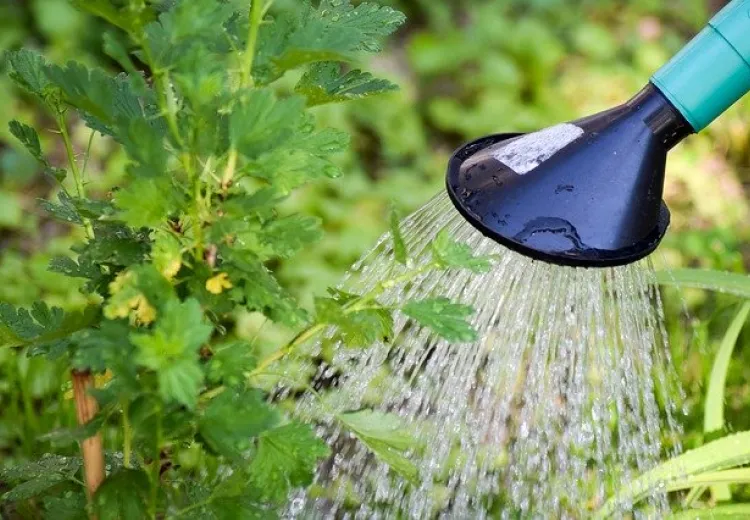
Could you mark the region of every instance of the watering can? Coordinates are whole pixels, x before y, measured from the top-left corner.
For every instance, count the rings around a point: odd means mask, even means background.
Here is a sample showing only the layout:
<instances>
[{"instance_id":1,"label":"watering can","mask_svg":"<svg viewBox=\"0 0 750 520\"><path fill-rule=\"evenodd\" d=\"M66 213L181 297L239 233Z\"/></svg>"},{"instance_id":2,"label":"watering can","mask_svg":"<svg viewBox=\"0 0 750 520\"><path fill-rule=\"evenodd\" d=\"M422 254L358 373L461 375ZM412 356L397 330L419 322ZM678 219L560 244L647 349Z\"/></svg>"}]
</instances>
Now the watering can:
<instances>
[{"instance_id":1,"label":"watering can","mask_svg":"<svg viewBox=\"0 0 750 520\"><path fill-rule=\"evenodd\" d=\"M660 243L669 225L670 213L662 200L667 154L672 148L691 134L700 132L750 90L750 0L734 0L713 18L697 36L654 75L643 89L626 103L594 115L529 134L499 134L481 138L461 147L450 159L446 181L449 197L463 217L483 234L504 246L535 259L560 265L591 267L604 267L628 264L649 255Z\"/></svg>"}]
</instances>

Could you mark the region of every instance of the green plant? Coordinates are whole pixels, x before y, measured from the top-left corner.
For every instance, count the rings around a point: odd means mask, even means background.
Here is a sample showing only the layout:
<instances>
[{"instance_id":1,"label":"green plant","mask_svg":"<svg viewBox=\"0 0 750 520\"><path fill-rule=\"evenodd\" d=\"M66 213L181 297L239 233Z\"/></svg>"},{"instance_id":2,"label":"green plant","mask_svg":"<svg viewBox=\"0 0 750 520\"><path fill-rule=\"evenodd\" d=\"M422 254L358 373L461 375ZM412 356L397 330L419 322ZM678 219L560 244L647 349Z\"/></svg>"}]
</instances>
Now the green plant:
<instances>
[{"instance_id":1,"label":"green plant","mask_svg":"<svg viewBox=\"0 0 750 520\"><path fill-rule=\"evenodd\" d=\"M73 246L74 256L56 256L49 269L81 281L88 305L68 312L40 301L28 309L0 303L0 345L64 361L71 371L79 426L46 434L62 447L80 440L83 456L51 455L3 470L0 478L12 486L3 499L25 515L79 516L88 502L88 513L99 518L213 517L276 517L292 489L310 484L315 464L329 452L310 426L290 417L281 406L270 402L272 365L293 354L304 360L308 343L328 328L353 349L392 335L393 312L402 311L450 340L464 340L474 333L465 320L471 309L440 298L386 305L377 300L386 287L406 282L430 269L487 269L488 263L446 238L433 244L434 261L425 267L412 268L394 217L391 228L397 261L405 266L396 277L381 281L364 295L331 290L329 296L316 298L314 313L307 311L280 284L268 266L290 257L321 236L319 220L305 214L285 214L283 203L290 193L308 182L340 174L331 157L347 146L345 133L317 125L308 107L365 97L395 88L392 84L349 66L361 53L379 51L380 41L402 23L403 16L390 8L341 0L322 0L317 6L301 1L269 12L271 3L204 0L169 2L79 0L76 4L114 26L104 37L104 50L128 72L117 76L73 62L58 67L28 49L7 54L10 78L39 102L55 122L68 160L65 169L51 162L34 128L13 120L9 129L59 187L57 200L40 203L55 220L79 228L84 239ZM128 157L125 179L106 199L88 198L87 153L75 150L69 131L71 121L79 116L91 130L90 144L98 134L112 138ZM340 418L384 460L398 461L403 442L395 446L376 424L384 418L365 414ZM291 338L276 346L243 334L238 323L248 312L291 330ZM280 78L298 68L303 72L292 94L285 93ZM102 431L116 427L115 443L104 453ZM93 374L103 374L104 385L96 385Z\"/></svg>"},{"instance_id":2,"label":"green plant","mask_svg":"<svg viewBox=\"0 0 750 520\"><path fill-rule=\"evenodd\" d=\"M728 370L733 350L750 311L750 302L745 301L735 316L721 341L713 363L706 391L704 419L704 432L709 435L721 437L666 461L624 486L597 511L596 518L607 518L624 505L633 505L658 489L670 492L689 490L683 501L687 509L675 514L672 518L698 518L707 513L712 518L744 518L750 509L748 504L723 505L715 508L693 508L700 497L710 488L713 502L733 500L729 484L750 484L750 430L727 435L724 414L724 405ZM692 269L657 272L657 279L661 284L682 287L692 287L733 294L748 298L747 285L750 279L746 276L716 271Z\"/></svg>"}]
</instances>

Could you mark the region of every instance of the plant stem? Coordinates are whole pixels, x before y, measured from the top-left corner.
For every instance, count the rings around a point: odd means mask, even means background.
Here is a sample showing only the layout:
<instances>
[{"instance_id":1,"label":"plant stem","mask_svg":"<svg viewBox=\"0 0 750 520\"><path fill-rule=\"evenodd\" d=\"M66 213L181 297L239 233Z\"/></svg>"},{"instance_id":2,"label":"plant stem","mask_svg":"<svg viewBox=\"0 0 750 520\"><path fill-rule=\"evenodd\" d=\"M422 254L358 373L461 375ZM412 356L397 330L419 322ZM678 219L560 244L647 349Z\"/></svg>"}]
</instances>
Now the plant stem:
<instances>
[{"instance_id":1,"label":"plant stem","mask_svg":"<svg viewBox=\"0 0 750 520\"><path fill-rule=\"evenodd\" d=\"M28 456L33 456L34 450L34 444L36 439L39 434L39 425L36 412L34 408L33 397L31 391L28 377L24 377L20 385L21 398L25 417L28 430L25 436L24 443Z\"/></svg>"},{"instance_id":2,"label":"plant stem","mask_svg":"<svg viewBox=\"0 0 750 520\"><path fill-rule=\"evenodd\" d=\"M385 307L371 305L373 301L387 289L411 280L420 274L437 266L436 262L430 262L420 267L379 283L367 293L341 307L344 314L349 314L368 309ZM302 331L283 347L266 358L253 370L249 374L249 378L261 374L273 363L289 354L314 337L330 324L324 323L317 323Z\"/></svg>"},{"instance_id":3,"label":"plant stem","mask_svg":"<svg viewBox=\"0 0 750 520\"><path fill-rule=\"evenodd\" d=\"M380 282L367 293L342 306L342 313L347 314L373 309L393 309L393 307L375 305L371 303L387 289L409 281L421 274L438 266L437 262L429 262L423 266L413 269L393 278ZM258 366L247 374L248 378L268 374L267 368L275 362L290 354L330 325L326 323L316 323L298 333L295 337L282 347L261 361ZM200 400L204 402L213 398L224 392L226 388L222 385L204 393L200 396Z\"/></svg>"},{"instance_id":4,"label":"plant stem","mask_svg":"<svg viewBox=\"0 0 750 520\"><path fill-rule=\"evenodd\" d=\"M175 512L171 517L174 518L181 516L195 510L206 506L210 504L215 497L211 496L209 498L195 503L188 506Z\"/></svg>"},{"instance_id":5,"label":"plant stem","mask_svg":"<svg viewBox=\"0 0 750 520\"><path fill-rule=\"evenodd\" d=\"M82 441L81 445L87 496L90 503L93 496L105 477L105 468L102 438L100 432ZM95 398L87 392L94 387L94 380L89 370L84 372L73 370L71 374L78 424L82 426L92 420L98 411L98 404Z\"/></svg>"},{"instance_id":6,"label":"plant stem","mask_svg":"<svg viewBox=\"0 0 750 520\"><path fill-rule=\"evenodd\" d=\"M86 153L84 157L84 162L80 172L82 181L82 183L85 182L85 175L86 171L89 161L91 153L91 150L94 138L96 134L96 131L92 130L90 134L86 150Z\"/></svg>"},{"instance_id":7,"label":"plant stem","mask_svg":"<svg viewBox=\"0 0 750 520\"><path fill-rule=\"evenodd\" d=\"M241 89L253 86L252 68L256 51L259 29L264 13L262 0L252 0L249 17L250 17L248 35L246 47L243 57L243 62L240 74L240 81L239 88ZM238 156L236 147L232 144L229 150L226 167L223 174L221 185L222 191L225 196L234 176Z\"/></svg>"},{"instance_id":8,"label":"plant stem","mask_svg":"<svg viewBox=\"0 0 750 520\"><path fill-rule=\"evenodd\" d=\"M61 114L58 118L58 126L64 142L67 157L74 180L77 194L79 198L82 198L84 194L84 189L83 180L78 167L71 141L67 127L65 117Z\"/></svg>"},{"instance_id":9,"label":"plant stem","mask_svg":"<svg viewBox=\"0 0 750 520\"><path fill-rule=\"evenodd\" d=\"M325 328L327 324L323 323L318 323L304 330L292 339L289 343L266 358L253 370L250 372L249 376L252 377L265 371L266 368L276 361L284 357L316 335Z\"/></svg>"},{"instance_id":10,"label":"plant stem","mask_svg":"<svg viewBox=\"0 0 750 520\"><path fill-rule=\"evenodd\" d=\"M160 484L161 476L160 472L161 468L161 455L162 433L162 418L161 413L157 413L156 423L155 448L154 457L152 464L150 482L151 486L150 495L149 511L151 519L156 519L157 515L158 495Z\"/></svg>"},{"instance_id":11,"label":"plant stem","mask_svg":"<svg viewBox=\"0 0 750 520\"><path fill-rule=\"evenodd\" d=\"M243 87L251 86L253 81L252 76L252 70L258 37L259 29L263 16L263 4L262 0L252 0L250 11L250 15L248 36L241 74L241 79L240 86Z\"/></svg>"},{"instance_id":12,"label":"plant stem","mask_svg":"<svg viewBox=\"0 0 750 520\"><path fill-rule=\"evenodd\" d=\"M202 189L200 175L196 175L193 166L192 157L187 153L181 155L182 162L187 174L193 190L193 203L191 206L191 219L193 222L193 232L196 250L195 257L199 262L203 260L204 247L203 232L203 222L201 216L201 208L202 200L201 187Z\"/></svg>"},{"instance_id":13,"label":"plant stem","mask_svg":"<svg viewBox=\"0 0 750 520\"><path fill-rule=\"evenodd\" d=\"M123 429L123 463L125 468L131 468L132 440L133 433L129 418L129 403L125 400L122 405Z\"/></svg>"},{"instance_id":14,"label":"plant stem","mask_svg":"<svg viewBox=\"0 0 750 520\"><path fill-rule=\"evenodd\" d=\"M222 177L221 183L221 187L223 195L226 196L229 187L232 181L234 174L236 166L238 154L236 149L233 144L229 151L228 155L227 164Z\"/></svg>"},{"instance_id":15,"label":"plant stem","mask_svg":"<svg viewBox=\"0 0 750 520\"><path fill-rule=\"evenodd\" d=\"M74 180L77 196L82 199L85 195L85 187L83 181L82 175L78 167L68 130L64 114L60 113L57 119L58 126L64 142L67 157ZM94 233L93 228L89 219L84 217L83 219L85 232L89 238L94 238Z\"/></svg>"}]
</instances>

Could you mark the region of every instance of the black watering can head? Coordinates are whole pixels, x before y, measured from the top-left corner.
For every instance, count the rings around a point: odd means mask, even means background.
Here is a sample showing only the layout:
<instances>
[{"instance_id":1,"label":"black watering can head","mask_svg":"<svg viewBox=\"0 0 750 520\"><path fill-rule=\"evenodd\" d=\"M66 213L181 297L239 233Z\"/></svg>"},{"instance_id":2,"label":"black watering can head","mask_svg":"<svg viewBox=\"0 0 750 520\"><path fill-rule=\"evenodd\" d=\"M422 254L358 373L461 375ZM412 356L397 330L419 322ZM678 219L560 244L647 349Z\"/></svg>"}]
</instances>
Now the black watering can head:
<instances>
[{"instance_id":1,"label":"black watering can head","mask_svg":"<svg viewBox=\"0 0 750 520\"><path fill-rule=\"evenodd\" d=\"M528 134L500 134L479 139L459 149L448 164L447 190L458 211L477 229L502 245L538 260L569 266L602 267L631 263L650 254L663 238L669 223L669 213L662 199L667 152L688 135L704 128L750 89L750 0L734 0L685 48L653 76L650 83L627 103L595 115Z\"/></svg>"},{"instance_id":2,"label":"black watering can head","mask_svg":"<svg viewBox=\"0 0 750 520\"><path fill-rule=\"evenodd\" d=\"M459 211L481 232L503 245L533 258L557 264L580 266L610 266L633 262L651 253L661 240L669 222L669 212L661 199L667 151L694 130L657 89L649 85L630 101L614 109L580 120L555 126L529 134L500 134L475 141L458 150L450 161L447 182L448 193Z\"/></svg>"}]
</instances>

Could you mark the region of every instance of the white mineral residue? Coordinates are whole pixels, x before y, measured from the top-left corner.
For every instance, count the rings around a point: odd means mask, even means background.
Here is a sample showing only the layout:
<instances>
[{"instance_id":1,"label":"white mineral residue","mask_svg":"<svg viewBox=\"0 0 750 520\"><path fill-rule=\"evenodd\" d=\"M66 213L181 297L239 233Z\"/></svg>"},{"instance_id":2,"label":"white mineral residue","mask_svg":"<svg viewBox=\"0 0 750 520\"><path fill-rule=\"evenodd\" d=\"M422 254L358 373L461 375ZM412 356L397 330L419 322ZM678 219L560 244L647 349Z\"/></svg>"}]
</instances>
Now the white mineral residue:
<instances>
[{"instance_id":1,"label":"white mineral residue","mask_svg":"<svg viewBox=\"0 0 750 520\"><path fill-rule=\"evenodd\" d=\"M531 171L547 160L559 151L583 135L584 131L579 127L569 123L563 123L543 130L525 135L502 145L493 155L498 160L519 174L523 175Z\"/></svg>"}]
</instances>

